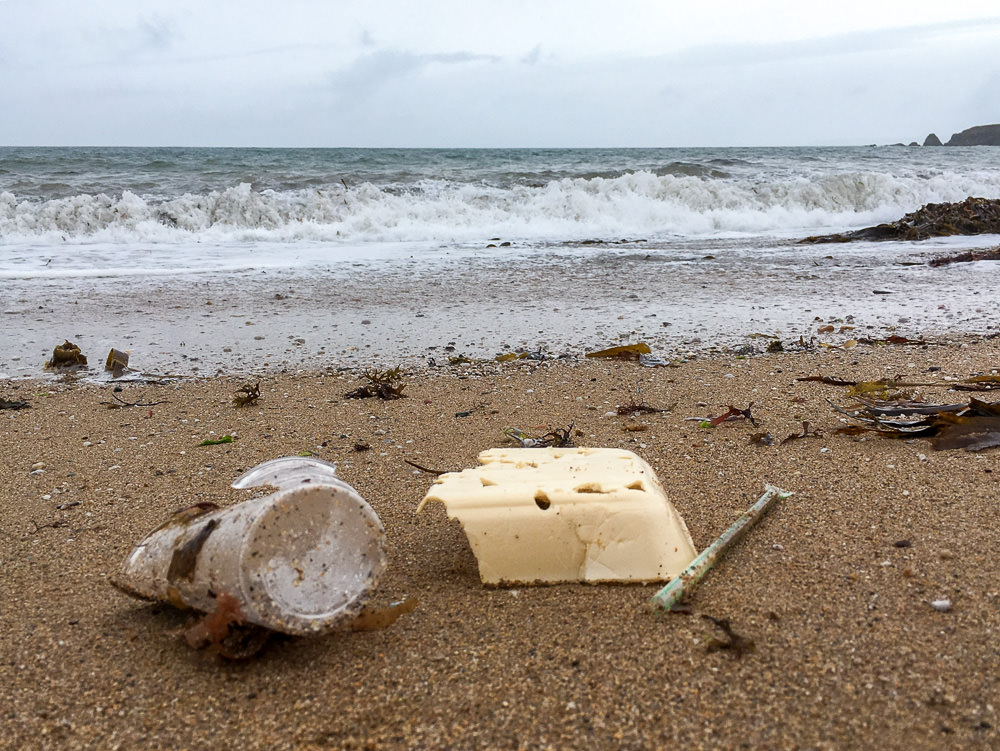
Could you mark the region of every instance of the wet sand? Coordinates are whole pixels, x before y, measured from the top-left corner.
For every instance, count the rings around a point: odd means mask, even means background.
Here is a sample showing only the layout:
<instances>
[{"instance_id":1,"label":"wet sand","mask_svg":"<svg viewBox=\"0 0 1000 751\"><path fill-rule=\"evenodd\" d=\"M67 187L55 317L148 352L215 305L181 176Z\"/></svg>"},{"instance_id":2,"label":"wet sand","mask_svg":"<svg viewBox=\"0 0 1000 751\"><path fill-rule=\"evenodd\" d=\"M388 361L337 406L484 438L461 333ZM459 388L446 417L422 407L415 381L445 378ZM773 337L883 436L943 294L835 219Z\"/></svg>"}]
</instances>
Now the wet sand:
<instances>
[{"instance_id":1,"label":"wet sand","mask_svg":"<svg viewBox=\"0 0 1000 751\"><path fill-rule=\"evenodd\" d=\"M811 246L777 245L748 253L729 242L674 243L667 247L638 243L589 248L502 249L281 270L261 269L222 274L3 279L0 303L0 377L35 377L54 346L69 338L97 363L113 348L130 352L133 366L149 372L189 374L307 372L329 367L415 366L461 354L483 359L516 349L575 355L626 341L644 340L663 357L676 358L695 352L763 346L756 333L779 337L786 343L817 337L816 328L826 322L851 325L857 338L896 334L918 339L945 332L986 333L1000 332L1000 279L995 262L962 263L940 268L927 267L927 261L962 248L984 245L980 238L949 238L924 242ZM849 337L817 336L819 340L836 344Z\"/></svg>"},{"instance_id":2,"label":"wet sand","mask_svg":"<svg viewBox=\"0 0 1000 751\"><path fill-rule=\"evenodd\" d=\"M755 355L703 354L668 369L592 360L489 362L415 370L406 378L406 398L392 401L344 399L361 378L325 362L262 375L259 405L237 409L230 403L243 369L160 384L125 384L118 398L150 405L111 409L112 384L32 380L0 382L0 398L27 400L31 408L0 412L2 573L0 689L4 743L13 748L831 748L984 748L1000 746L999 530L1000 450L936 452L927 440L833 435L843 421L826 400L849 406L845 388L795 378L828 374L851 380L909 379L917 396L936 402L967 401L969 394L949 391L953 381L1000 368L1000 342L996 338L939 335L924 346L867 346ZM235 664L189 648L178 633L192 615L125 597L108 582L134 543L178 508L205 500L228 505L245 496L227 487L243 471L266 459L307 451L338 464L341 476L371 503L388 529L389 568L374 600L418 597L419 606L387 630L272 641L256 659ZM403 460L446 471L473 466L478 451L503 444L506 425L538 433L572 424L578 445L628 447L652 464L700 550L712 542L772 483L792 492L712 571L690 599L690 614L653 615L646 605L660 585L567 585L482 588L465 535L436 503L417 516L414 510L433 480ZM720 633L704 616L725 619L756 648L742 655L707 648ZM688 419L750 404L759 427L738 420L706 430ZM802 430L802 421L823 434L773 446L751 444L749 436L765 430L779 440ZM615 408L633 400L667 411L621 418ZM202 439L233 435L231 444L198 447ZM947 613L929 605L944 598L953 604Z\"/></svg>"}]
</instances>

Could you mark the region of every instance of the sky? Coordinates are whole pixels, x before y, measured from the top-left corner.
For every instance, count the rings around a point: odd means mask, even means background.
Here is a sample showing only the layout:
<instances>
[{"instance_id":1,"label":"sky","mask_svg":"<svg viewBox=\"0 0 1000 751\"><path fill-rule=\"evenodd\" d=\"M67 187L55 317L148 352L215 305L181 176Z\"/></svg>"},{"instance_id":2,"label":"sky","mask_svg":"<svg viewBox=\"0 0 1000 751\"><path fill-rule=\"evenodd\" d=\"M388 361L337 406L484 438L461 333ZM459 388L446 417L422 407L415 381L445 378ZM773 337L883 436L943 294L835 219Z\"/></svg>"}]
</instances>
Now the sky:
<instances>
[{"instance_id":1,"label":"sky","mask_svg":"<svg viewBox=\"0 0 1000 751\"><path fill-rule=\"evenodd\" d=\"M0 0L0 146L518 147L737 146L852 145L919 141L932 131L944 140L969 126L1000 122L1000 7L995 0L965 0L957 5L896 0L840 0L834 3L775 0L602 0L269 0Z\"/></svg>"}]
</instances>

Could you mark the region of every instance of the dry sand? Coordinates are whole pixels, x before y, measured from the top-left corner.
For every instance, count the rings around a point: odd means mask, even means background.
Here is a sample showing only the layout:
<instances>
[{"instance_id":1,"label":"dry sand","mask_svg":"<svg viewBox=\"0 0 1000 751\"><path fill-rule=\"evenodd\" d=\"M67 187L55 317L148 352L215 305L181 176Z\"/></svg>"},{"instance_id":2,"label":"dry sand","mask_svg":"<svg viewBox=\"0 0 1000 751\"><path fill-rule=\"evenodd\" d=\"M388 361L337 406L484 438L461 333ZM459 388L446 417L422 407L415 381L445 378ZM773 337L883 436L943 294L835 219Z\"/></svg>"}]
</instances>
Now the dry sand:
<instances>
[{"instance_id":1,"label":"dry sand","mask_svg":"<svg viewBox=\"0 0 1000 751\"><path fill-rule=\"evenodd\" d=\"M404 400L345 400L361 380L348 371L266 376L259 405L235 410L229 400L242 379L229 376L126 387L120 398L157 404L108 410L112 385L32 381L0 382L0 398L29 400L30 409L0 412L2 511L0 515L0 706L4 745L13 748L994 748L1000 746L1000 567L999 563L1000 450L935 452L928 441L833 435L843 422L826 399L848 404L844 388L794 379L815 373L864 380L897 376L934 385L912 388L929 401L966 401L968 394L948 392L949 382L1000 367L999 340L971 338L922 346L884 346L738 358L721 355L658 369L607 361L516 362L439 368L409 375ZM108 583L132 545L179 507L202 501L231 504L243 496L227 487L242 471L264 460L305 451L338 463L341 475L371 503L387 527L390 563L376 600L417 597L419 606L387 630L272 641L257 658L236 664L190 649L177 633L193 616L126 597ZM404 463L405 458L436 470L471 467L479 450L504 444L505 425L541 432L574 423L579 445L626 447L652 463L700 549L708 545L772 483L795 493L781 503L715 568L690 599L691 614L652 615L646 604L659 585L568 585L485 589L461 528L436 505L418 516L413 512L433 479ZM726 619L757 648L741 656L706 648L717 632L703 615ZM760 427L737 421L706 430L685 419L751 403ZM758 430L780 439L801 430L803 419L824 434L766 448L747 441ZM632 399L671 411L627 419L610 413ZM232 444L198 447L200 440L235 435ZM947 598L951 612L938 612L928 603Z\"/></svg>"}]
</instances>

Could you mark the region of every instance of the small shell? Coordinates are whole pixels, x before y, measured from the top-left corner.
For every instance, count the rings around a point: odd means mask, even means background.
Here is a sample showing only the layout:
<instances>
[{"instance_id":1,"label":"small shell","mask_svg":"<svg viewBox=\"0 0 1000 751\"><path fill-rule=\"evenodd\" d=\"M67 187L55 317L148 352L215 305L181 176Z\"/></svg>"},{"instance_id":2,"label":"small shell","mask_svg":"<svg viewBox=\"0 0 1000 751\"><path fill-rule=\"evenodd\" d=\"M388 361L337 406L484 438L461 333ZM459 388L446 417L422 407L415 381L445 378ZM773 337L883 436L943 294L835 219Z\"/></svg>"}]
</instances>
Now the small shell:
<instances>
[{"instance_id":1,"label":"small shell","mask_svg":"<svg viewBox=\"0 0 1000 751\"><path fill-rule=\"evenodd\" d=\"M952 608L952 603L948 598L935 600L930 602L931 607L940 612L949 612Z\"/></svg>"}]
</instances>

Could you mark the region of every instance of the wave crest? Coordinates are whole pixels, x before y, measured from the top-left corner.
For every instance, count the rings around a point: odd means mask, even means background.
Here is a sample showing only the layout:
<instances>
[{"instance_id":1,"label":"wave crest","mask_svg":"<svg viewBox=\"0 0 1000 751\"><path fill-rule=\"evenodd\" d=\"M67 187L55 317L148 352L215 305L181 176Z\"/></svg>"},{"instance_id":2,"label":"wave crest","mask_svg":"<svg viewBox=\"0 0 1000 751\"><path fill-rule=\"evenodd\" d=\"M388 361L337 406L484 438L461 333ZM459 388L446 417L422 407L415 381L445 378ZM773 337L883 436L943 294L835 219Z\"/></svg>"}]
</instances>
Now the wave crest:
<instances>
[{"instance_id":1,"label":"wave crest","mask_svg":"<svg viewBox=\"0 0 1000 751\"><path fill-rule=\"evenodd\" d=\"M0 193L0 243L44 241L116 243L265 240L275 242L306 240L341 241L460 241L500 235L513 239L554 240L603 234L657 237L745 233L784 233L828 227L843 228L892 220L929 202L958 201L972 195L1000 196L1000 175L989 173L900 177L878 172L849 172L816 176L734 178L717 171L687 170L679 163L660 170L630 172L616 176L593 176L556 179L541 185L494 186L429 179L393 189L367 183L335 189L255 190L246 182L224 190L164 199L124 191L120 196L81 194L43 201L20 200L11 192Z\"/></svg>"}]
</instances>

